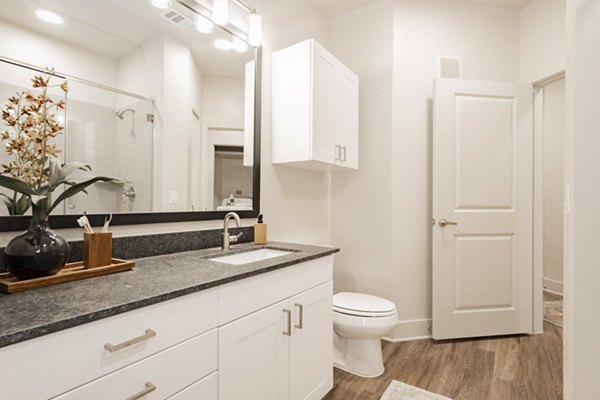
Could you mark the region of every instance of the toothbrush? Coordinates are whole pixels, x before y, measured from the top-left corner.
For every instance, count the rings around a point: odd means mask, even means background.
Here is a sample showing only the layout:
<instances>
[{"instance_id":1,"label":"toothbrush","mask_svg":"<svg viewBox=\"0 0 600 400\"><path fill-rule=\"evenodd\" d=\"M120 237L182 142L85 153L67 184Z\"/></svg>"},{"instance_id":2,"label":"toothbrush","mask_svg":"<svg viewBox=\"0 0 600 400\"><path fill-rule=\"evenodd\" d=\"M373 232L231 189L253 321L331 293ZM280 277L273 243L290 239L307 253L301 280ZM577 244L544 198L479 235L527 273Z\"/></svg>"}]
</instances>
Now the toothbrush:
<instances>
[{"instance_id":1,"label":"toothbrush","mask_svg":"<svg viewBox=\"0 0 600 400\"><path fill-rule=\"evenodd\" d=\"M83 227L85 232L88 233L93 234L94 232L91 227L89 221L85 215L80 218L77 221L80 226Z\"/></svg>"},{"instance_id":2,"label":"toothbrush","mask_svg":"<svg viewBox=\"0 0 600 400\"><path fill-rule=\"evenodd\" d=\"M104 225L101 232L108 232L109 225L112 219L112 213L109 213L109 217L108 215L105 219Z\"/></svg>"}]
</instances>

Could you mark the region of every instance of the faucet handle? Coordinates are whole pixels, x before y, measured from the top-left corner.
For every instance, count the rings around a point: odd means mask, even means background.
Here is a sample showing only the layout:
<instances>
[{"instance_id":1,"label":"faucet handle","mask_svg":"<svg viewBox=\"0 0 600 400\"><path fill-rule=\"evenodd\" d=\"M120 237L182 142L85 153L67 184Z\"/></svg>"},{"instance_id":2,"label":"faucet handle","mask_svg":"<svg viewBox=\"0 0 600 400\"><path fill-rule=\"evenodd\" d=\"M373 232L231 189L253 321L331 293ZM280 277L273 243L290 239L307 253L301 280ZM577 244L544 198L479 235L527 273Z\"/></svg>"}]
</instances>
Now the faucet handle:
<instances>
[{"instance_id":1,"label":"faucet handle","mask_svg":"<svg viewBox=\"0 0 600 400\"><path fill-rule=\"evenodd\" d=\"M240 234L234 235L230 235L230 242L233 243L237 243L243 235L243 232L238 233Z\"/></svg>"}]
</instances>

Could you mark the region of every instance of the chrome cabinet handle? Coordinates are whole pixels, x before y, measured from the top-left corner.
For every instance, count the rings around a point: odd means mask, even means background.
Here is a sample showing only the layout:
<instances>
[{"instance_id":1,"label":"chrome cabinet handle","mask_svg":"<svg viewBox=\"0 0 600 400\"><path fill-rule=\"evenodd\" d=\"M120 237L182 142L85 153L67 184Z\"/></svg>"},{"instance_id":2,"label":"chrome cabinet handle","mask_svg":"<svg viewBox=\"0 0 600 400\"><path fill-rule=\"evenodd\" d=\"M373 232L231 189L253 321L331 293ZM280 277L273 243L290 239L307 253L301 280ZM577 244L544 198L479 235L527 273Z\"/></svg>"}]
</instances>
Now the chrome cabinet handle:
<instances>
[{"instance_id":1,"label":"chrome cabinet handle","mask_svg":"<svg viewBox=\"0 0 600 400\"><path fill-rule=\"evenodd\" d=\"M145 333L140 336L126 341L115 345L108 343L105 344L104 347L106 350L112 353L118 351L136 344L147 340L155 336L156 336L156 332L150 329L146 329Z\"/></svg>"},{"instance_id":2,"label":"chrome cabinet handle","mask_svg":"<svg viewBox=\"0 0 600 400\"><path fill-rule=\"evenodd\" d=\"M341 148L343 156L341 157L341 161L344 162L346 161L346 146L341 146Z\"/></svg>"},{"instance_id":3,"label":"chrome cabinet handle","mask_svg":"<svg viewBox=\"0 0 600 400\"><path fill-rule=\"evenodd\" d=\"M286 316L287 321L286 322L286 330L283 331L283 334L287 336L291 336L291 328L292 330L291 323L291 311L287 309L284 309L283 311Z\"/></svg>"},{"instance_id":4,"label":"chrome cabinet handle","mask_svg":"<svg viewBox=\"0 0 600 400\"><path fill-rule=\"evenodd\" d=\"M341 146L339 145L335 145L334 152L334 161L340 161L341 159Z\"/></svg>"},{"instance_id":5,"label":"chrome cabinet handle","mask_svg":"<svg viewBox=\"0 0 600 400\"><path fill-rule=\"evenodd\" d=\"M449 221L445 219L440 219L439 222L439 226L442 227L446 227L448 225L458 225L458 222L450 221Z\"/></svg>"},{"instance_id":6,"label":"chrome cabinet handle","mask_svg":"<svg viewBox=\"0 0 600 400\"><path fill-rule=\"evenodd\" d=\"M296 303L295 306L296 307L298 308L298 320L299 318L298 324L295 324L294 327L299 329L303 329L303 305L301 304Z\"/></svg>"},{"instance_id":7,"label":"chrome cabinet handle","mask_svg":"<svg viewBox=\"0 0 600 400\"><path fill-rule=\"evenodd\" d=\"M150 382L146 382L145 384L145 388L141 391L127 398L126 400L138 400L157 389L155 385L154 385Z\"/></svg>"}]
</instances>

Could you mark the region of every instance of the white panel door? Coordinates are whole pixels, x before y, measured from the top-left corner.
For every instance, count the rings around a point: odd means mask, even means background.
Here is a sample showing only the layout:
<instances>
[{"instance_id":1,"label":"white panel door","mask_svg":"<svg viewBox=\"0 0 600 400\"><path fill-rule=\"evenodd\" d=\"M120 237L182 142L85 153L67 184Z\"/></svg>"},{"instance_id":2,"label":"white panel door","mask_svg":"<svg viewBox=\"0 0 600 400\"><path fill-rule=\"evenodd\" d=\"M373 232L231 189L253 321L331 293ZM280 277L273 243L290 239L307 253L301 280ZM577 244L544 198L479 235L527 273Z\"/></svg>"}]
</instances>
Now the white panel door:
<instances>
[{"instance_id":1,"label":"white panel door","mask_svg":"<svg viewBox=\"0 0 600 400\"><path fill-rule=\"evenodd\" d=\"M532 332L532 176L533 154L532 115L532 89L528 85L448 79L437 79L435 83L434 110L433 169L433 308L433 338L440 339L526 333ZM445 227L442 218L449 222Z\"/></svg>"},{"instance_id":2,"label":"white panel door","mask_svg":"<svg viewBox=\"0 0 600 400\"><path fill-rule=\"evenodd\" d=\"M263 309L219 328L219 371L219 400L282 400L289 399L289 337L283 333L287 328L287 315L284 310L289 311L289 301L285 300Z\"/></svg>"},{"instance_id":3,"label":"white panel door","mask_svg":"<svg viewBox=\"0 0 600 400\"><path fill-rule=\"evenodd\" d=\"M291 338L290 361L290 384L291 400L321 400L333 386L333 365L332 356L333 352L332 303L333 285L331 281L292 297L290 304L294 311L293 326L293 332Z\"/></svg>"}]
</instances>

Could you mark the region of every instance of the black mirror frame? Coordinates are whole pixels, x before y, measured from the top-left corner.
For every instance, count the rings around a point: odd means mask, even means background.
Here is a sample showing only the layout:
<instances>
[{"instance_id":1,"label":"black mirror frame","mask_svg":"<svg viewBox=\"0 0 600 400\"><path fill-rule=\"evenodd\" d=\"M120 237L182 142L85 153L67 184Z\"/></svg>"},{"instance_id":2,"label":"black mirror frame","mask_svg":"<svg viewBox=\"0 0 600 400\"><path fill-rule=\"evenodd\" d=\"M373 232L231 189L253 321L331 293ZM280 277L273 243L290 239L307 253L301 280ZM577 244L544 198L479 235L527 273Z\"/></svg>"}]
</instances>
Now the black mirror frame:
<instances>
[{"instance_id":1,"label":"black mirror frame","mask_svg":"<svg viewBox=\"0 0 600 400\"><path fill-rule=\"evenodd\" d=\"M236 211L241 218L256 218L260 212L260 171L261 149L261 98L262 76L262 47L256 47L255 52L254 130L253 159L253 211ZM158 212L136 213L114 213L111 225L125 225L198 221L224 219L227 211L182 211L180 212ZM1 216L0 221L0 231L17 231L27 229L31 220L31 216ZM78 227L77 221L78 215L55 215L49 217L49 224L53 229L70 228ZM105 214L87 214L92 226L96 226L104 224Z\"/></svg>"}]
</instances>

